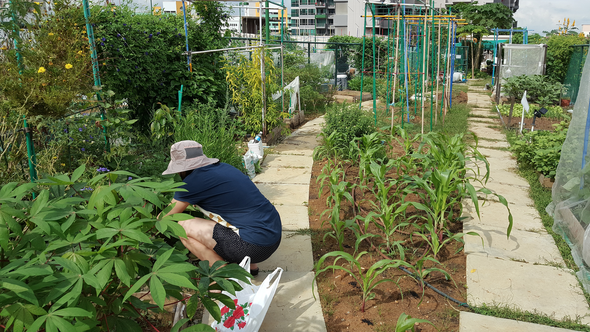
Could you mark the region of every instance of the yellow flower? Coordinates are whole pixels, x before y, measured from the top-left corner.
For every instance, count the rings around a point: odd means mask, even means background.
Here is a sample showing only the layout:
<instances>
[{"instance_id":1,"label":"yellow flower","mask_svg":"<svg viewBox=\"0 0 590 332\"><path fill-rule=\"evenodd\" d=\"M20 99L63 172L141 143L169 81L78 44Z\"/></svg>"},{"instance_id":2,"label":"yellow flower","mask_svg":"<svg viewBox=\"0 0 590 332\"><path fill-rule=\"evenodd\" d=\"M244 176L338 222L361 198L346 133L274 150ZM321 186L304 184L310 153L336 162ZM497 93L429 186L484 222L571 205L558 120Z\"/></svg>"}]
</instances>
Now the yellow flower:
<instances>
[{"instance_id":1,"label":"yellow flower","mask_svg":"<svg viewBox=\"0 0 590 332\"><path fill-rule=\"evenodd\" d=\"M65 167L65 163L60 163L62 164L60 165Z\"/></svg>"},{"instance_id":2,"label":"yellow flower","mask_svg":"<svg viewBox=\"0 0 590 332\"><path fill-rule=\"evenodd\" d=\"M37 5L40 5L40 3L38 2L33 2Z\"/></svg>"},{"instance_id":3,"label":"yellow flower","mask_svg":"<svg viewBox=\"0 0 590 332\"><path fill-rule=\"evenodd\" d=\"M54 156L53 159L57 159L57 156Z\"/></svg>"},{"instance_id":4,"label":"yellow flower","mask_svg":"<svg viewBox=\"0 0 590 332\"><path fill-rule=\"evenodd\" d=\"M66 64L65 67L66 69L70 69L74 66L70 64Z\"/></svg>"},{"instance_id":5,"label":"yellow flower","mask_svg":"<svg viewBox=\"0 0 590 332\"><path fill-rule=\"evenodd\" d=\"M48 33L49 36L53 36L55 34L53 33Z\"/></svg>"},{"instance_id":6,"label":"yellow flower","mask_svg":"<svg viewBox=\"0 0 590 332\"><path fill-rule=\"evenodd\" d=\"M81 55L83 54L83 51L78 51L78 54Z\"/></svg>"},{"instance_id":7,"label":"yellow flower","mask_svg":"<svg viewBox=\"0 0 590 332\"><path fill-rule=\"evenodd\" d=\"M39 73L43 73L47 70L43 67L39 67L38 72Z\"/></svg>"},{"instance_id":8,"label":"yellow flower","mask_svg":"<svg viewBox=\"0 0 590 332\"><path fill-rule=\"evenodd\" d=\"M105 65L107 64L103 62L103 65Z\"/></svg>"}]
</instances>

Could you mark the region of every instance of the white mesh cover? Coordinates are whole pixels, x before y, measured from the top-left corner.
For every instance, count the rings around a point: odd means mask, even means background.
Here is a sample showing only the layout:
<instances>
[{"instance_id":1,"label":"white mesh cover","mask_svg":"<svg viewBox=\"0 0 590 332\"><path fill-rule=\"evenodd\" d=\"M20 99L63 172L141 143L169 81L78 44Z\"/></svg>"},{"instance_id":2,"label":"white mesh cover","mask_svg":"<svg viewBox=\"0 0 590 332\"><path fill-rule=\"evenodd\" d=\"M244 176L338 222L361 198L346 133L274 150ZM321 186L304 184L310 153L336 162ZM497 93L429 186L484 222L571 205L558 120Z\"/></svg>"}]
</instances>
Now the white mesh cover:
<instances>
[{"instance_id":1,"label":"white mesh cover","mask_svg":"<svg viewBox=\"0 0 590 332\"><path fill-rule=\"evenodd\" d=\"M545 63L545 45L522 45L508 44L504 46L504 59L500 69L500 79L504 80L510 77L525 75L538 75L543 74Z\"/></svg>"},{"instance_id":2,"label":"white mesh cover","mask_svg":"<svg viewBox=\"0 0 590 332\"><path fill-rule=\"evenodd\" d=\"M326 66L330 66L334 65L334 52L332 51L318 51L318 52L310 54L310 63L314 64L321 68Z\"/></svg>"},{"instance_id":3,"label":"white mesh cover","mask_svg":"<svg viewBox=\"0 0 590 332\"><path fill-rule=\"evenodd\" d=\"M587 128L587 122L590 100L590 61L586 60L583 72L580 88L570 124L566 140L563 145L552 194L552 202L546 209L548 213L554 217L554 223L553 230L562 236L571 247L574 260L580 269L577 275L587 291L590 291L590 226L590 173L590 157L584 147L588 137ZM586 151L585 163L583 158Z\"/></svg>"}]
</instances>

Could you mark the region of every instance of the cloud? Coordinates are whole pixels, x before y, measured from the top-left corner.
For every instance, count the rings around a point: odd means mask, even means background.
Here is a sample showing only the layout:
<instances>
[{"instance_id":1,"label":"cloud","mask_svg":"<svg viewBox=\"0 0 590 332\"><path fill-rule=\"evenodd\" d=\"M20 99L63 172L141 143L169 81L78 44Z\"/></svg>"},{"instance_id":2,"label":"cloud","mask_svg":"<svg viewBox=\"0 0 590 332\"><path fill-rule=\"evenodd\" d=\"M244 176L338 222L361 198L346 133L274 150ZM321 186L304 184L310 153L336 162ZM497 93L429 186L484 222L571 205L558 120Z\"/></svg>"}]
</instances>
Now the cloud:
<instances>
[{"instance_id":1,"label":"cloud","mask_svg":"<svg viewBox=\"0 0 590 332\"><path fill-rule=\"evenodd\" d=\"M581 24L590 24L590 2L577 0L562 0L558 1L548 0L524 0L520 2L520 9L515 13L514 17L518 22L518 26L534 30L534 33L538 33L542 34L543 31L550 31L558 28L558 23L565 18L569 18L571 23L576 19L576 25L581 31Z\"/></svg>"}]
</instances>

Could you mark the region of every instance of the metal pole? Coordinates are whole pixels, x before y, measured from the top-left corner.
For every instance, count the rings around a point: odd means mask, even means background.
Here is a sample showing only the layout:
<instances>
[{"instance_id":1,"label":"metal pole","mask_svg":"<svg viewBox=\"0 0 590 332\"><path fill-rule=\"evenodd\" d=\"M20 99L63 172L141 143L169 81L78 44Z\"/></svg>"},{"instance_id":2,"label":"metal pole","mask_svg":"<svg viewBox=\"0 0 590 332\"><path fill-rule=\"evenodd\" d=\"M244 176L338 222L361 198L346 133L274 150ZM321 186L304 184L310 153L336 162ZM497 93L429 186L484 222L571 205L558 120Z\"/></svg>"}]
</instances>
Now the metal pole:
<instances>
[{"instance_id":1,"label":"metal pole","mask_svg":"<svg viewBox=\"0 0 590 332\"><path fill-rule=\"evenodd\" d=\"M264 47L262 47L260 52L261 74L261 80L262 102L262 128L263 134L267 135L266 134L265 112L266 108L265 73L265 52ZM260 46L265 46L264 45L262 35L262 9L260 9L259 16ZM259 1L260 8L262 8L262 1Z\"/></svg>"},{"instance_id":2,"label":"metal pole","mask_svg":"<svg viewBox=\"0 0 590 332\"><path fill-rule=\"evenodd\" d=\"M494 85L495 81L495 75L497 63L497 48L498 34L498 30L496 27L494 30L494 52L493 65L492 82L492 86Z\"/></svg>"},{"instance_id":3,"label":"metal pole","mask_svg":"<svg viewBox=\"0 0 590 332\"><path fill-rule=\"evenodd\" d=\"M405 17L404 20L404 52L405 80L406 98L407 116L407 121L409 124L410 120L409 96L408 79L409 72L408 65L408 38L407 23ZM404 15L405 13L405 8L406 10L405 4L405 0L404 1ZM403 127L403 117L402 119L402 129Z\"/></svg>"},{"instance_id":4,"label":"metal pole","mask_svg":"<svg viewBox=\"0 0 590 332\"><path fill-rule=\"evenodd\" d=\"M453 81L454 71L454 67L456 56L456 51L455 53L456 46L455 42L456 30L456 25L454 22L452 25L453 36L452 38L451 51L452 49L451 58L452 58L451 65L451 70L450 75L451 73L451 79L449 93L449 106L452 107L452 101Z\"/></svg>"},{"instance_id":5,"label":"metal pole","mask_svg":"<svg viewBox=\"0 0 590 332\"><path fill-rule=\"evenodd\" d=\"M92 25L89 23L90 13L88 0L83 0L83 7L87 34L90 46L92 64L94 81L94 85L99 88L101 87L101 83L98 64L95 40ZM107 134L106 127L102 126L102 130L104 138L105 144L105 150L110 153L110 145ZM106 115L104 110L101 106L101 119L102 121L106 120ZM100 89L97 93L98 100L102 100L101 99Z\"/></svg>"},{"instance_id":6,"label":"metal pole","mask_svg":"<svg viewBox=\"0 0 590 332\"><path fill-rule=\"evenodd\" d=\"M441 34L442 26L441 28L441 23L439 20L438 25L438 46L437 57L436 80L436 90L435 111L436 109L435 116L435 122L438 122L438 106L439 84L440 63L441 53Z\"/></svg>"},{"instance_id":7,"label":"metal pole","mask_svg":"<svg viewBox=\"0 0 590 332\"><path fill-rule=\"evenodd\" d=\"M36 157L35 153L33 140L32 136L32 132L27 123L26 118L23 114L24 128L26 139L26 143L28 155L28 163L29 167L30 181L34 183L37 179L36 166Z\"/></svg>"},{"instance_id":8,"label":"metal pole","mask_svg":"<svg viewBox=\"0 0 590 332\"><path fill-rule=\"evenodd\" d=\"M284 6L284 0L281 1L281 6L283 7L281 13L281 24L280 28L281 34L281 91L282 89L281 98L281 109L284 113L284 58L284 47L283 43L284 37L284 17L286 13L287 9Z\"/></svg>"},{"instance_id":9,"label":"metal pole","mask_svg":"<svg viewBox=\"0 0 590 332\"><path fill-rule=\"evenodd\" d=\"M426 72L427 70L427 32L426 34L427 28L427 11L425 8L424 15L424 19L423 42L423 55L422 64L423 72L422 81L421 98L420 96L421 102L421 134L425 133L424 132L424 121L425 103L424 99L425 91L425 84L427 84Z\"/></svg>"},{"instance_id":10,"label":"metal pole","mask_svg":"<svg viewBox=\"0 0 590 332\"><path fill-rule=\"evenodd\" d=\"M267 7L265 14L265 21L266 39L266 43L269 44L270 42L270 33L269 22L270 18L269 11L271 10L267 9L269 8L269 3L270 2L266 1L265 6Z\"/></svg>"},{"instance_id":11,"label":"metal pole","mask_svg":"<svg viewBox=\"0 0 590 332\"><path fill-rule=\"evenodd\" d=\"M365 2L365 12L364 16L363 33L362 54L361 75L360 99L359 104L359 108L360 110L362 106L363 96L364 74L365 54L366 31L366 21L367 5Z\"/></svg>"},{"instance_id":12,"label":"metal pole","mask_svg":"<svg viewBox=\"0 0 590 332\"><path fill-rule=\"evenodd\" d=\"M376 48L375 43L376 45L375 26L375 18L374 16L375 6L373 3L371 6L371 11L373 16L372 20L373 26L372 31L373 35L372 38L373 46L372 44L373 58L373 108L375 124L377 124L377 115L376 104L377 100L376 89L376 68L375 64L376 56Z\"/></svg>"},{"instance_id":13,"label":"metal pole","mask_svg":"<svg viewBox=\"0 0 590 332\"><path fill-rule=\"evenodd\" d=\"M182 0L183 9L184 23L186 46L186 52L190 52L189 51L188 30L186 16L186 11L185 0ZM189 56L187 58L187 62L188 70L189 72L193 72L192 71L191 57Z\"/></svg>"},{"instance_id":14,"label":"metal pole","mask_svg":"<svg viewBox=\"0 0 590 332\"><path fill-rule=\"evenodd\" d=\"M434 61L435 51L434 36L435 32L434 21L434 11L433 7L434 5L434 1L431 1L431 9L432 17L430 33L431 35L431 46L430 48L431 52L430 61L431 65L431 69L429 77L431 97L430 102L430 131L434 130L433 129L433 98L434 92L433 88L432 77L434 74Z\"/></svg>"},{"instance_id":15,"label":"metal pole","mask_svg":"<svg viewBox=\"0 0 590 332\"><path fill-rule=\"evenodd\" d=\"M398 77L397 78L398 70L398 66L399 58L398 60L399 50L399 43L400 25L400 21L401 21L398 17L397 21L396 36L396 41L394 63L395 61L394 78L393 91L392 102L393 106L392 111L391 117L392 115L391 124L392 129L393 131L394 118L395 102L396 92ZM401 8L398 4L398 10L397 8L398 15L399 17ZM403 123L403 116L402 118L402 125ZM402 108L403 110L403 105Z\"/></svg>"}]
</instances>

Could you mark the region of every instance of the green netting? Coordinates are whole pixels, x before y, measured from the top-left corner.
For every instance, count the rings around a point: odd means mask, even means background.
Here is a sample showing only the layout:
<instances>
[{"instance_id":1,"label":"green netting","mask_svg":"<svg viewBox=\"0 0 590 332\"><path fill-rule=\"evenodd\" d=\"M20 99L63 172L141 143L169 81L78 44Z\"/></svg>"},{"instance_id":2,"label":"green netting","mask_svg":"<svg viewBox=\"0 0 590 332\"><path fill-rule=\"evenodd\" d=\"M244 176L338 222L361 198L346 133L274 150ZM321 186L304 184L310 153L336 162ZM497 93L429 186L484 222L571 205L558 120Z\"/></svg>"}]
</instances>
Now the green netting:
<instances>
[{"instance_id":1,"label":"green netting","mask_svg":"<svg viewBox=\"0 0 590 332\"><path fill-rule=\"evenodd\" d=\"M568 71L566 76L564 82L563 82L567 90L563 94L563 99L567 99L571 100L571 104L575 104L577 96L579 91L582 74L583 67L587 56L590 45L575 45L569 64Z\"/></svg>"}]
</instances>

